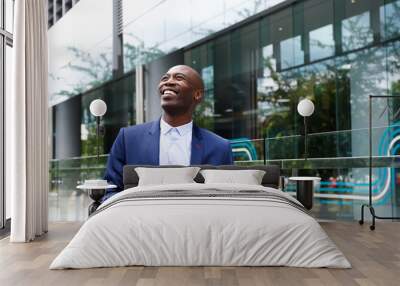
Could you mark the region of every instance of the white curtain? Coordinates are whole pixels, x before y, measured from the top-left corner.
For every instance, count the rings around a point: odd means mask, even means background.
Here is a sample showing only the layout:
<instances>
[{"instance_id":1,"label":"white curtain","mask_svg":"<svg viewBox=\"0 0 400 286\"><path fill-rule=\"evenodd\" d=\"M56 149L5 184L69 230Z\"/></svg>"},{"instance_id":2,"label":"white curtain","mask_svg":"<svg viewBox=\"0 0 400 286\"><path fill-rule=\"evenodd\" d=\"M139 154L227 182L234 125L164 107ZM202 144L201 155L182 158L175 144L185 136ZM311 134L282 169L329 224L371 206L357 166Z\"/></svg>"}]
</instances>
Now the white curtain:
<instances>
[{"instance_id":1,"label":"white curtain","mask_svg":"<svg viewBox=\"0 0 400 286\"><path fill-rule=\"evenodd\" d=\"M48 225L48 153L47 142L48 90L47 86L48 66L47 27L47 0L16 0L15 4L13 62L12 89L11 97L6 99L6 187L11 189L11 231L10 242L28 242L48 231Z\"/></svg>"}]
</instances>

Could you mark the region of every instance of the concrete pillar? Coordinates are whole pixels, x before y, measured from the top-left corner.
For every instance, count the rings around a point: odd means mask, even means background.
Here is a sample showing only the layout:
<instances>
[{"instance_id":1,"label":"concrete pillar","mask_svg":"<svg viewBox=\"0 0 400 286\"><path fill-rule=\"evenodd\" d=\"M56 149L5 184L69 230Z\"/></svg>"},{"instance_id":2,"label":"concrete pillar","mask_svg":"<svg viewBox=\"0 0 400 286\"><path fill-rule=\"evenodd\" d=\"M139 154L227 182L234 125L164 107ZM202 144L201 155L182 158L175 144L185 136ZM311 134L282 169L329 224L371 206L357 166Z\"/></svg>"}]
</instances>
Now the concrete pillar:
<instances>
[{"instance_id":1,"label":"concrete pillar","mask_svg":"<svg viewBox=\"0 0 400 286\"><path fill-rule=\"evenodd\" d=\"M80 132L81 126L81 95L72 98L64 102L59 104L54 107L54 117L53 121L54 125L54 129L53 127L55 137L53 143L54 141L54 158L59 159L69 158L74 157L79 157L81 154L81 136Z\"/></svg>"}]
</instances>

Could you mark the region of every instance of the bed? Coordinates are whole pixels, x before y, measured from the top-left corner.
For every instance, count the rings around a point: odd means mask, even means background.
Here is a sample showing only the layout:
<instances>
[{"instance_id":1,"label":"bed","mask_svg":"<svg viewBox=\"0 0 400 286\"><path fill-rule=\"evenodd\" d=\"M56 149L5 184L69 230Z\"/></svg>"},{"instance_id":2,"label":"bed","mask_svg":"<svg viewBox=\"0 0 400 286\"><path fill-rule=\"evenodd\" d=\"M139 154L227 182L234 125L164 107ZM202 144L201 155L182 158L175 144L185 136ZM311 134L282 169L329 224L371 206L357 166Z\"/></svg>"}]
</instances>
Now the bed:
<instances>
[{"instance_id":1,"label":"bed","mask_svg":"<svg viewBox=\"0 0 400 286\"><path fill-rule=\"evenodd\" d=\"M266 170L260 185L229 183L205 183L200 172L195 178L193 183L138 185L139 178L135 166L125 166L123 178L125 190L105 201L87 220L72 240L52 262L49 269L112 267L138 265L151 266L273 266L351 268L350 263L305 208L295 199L277 188L279 183L279 168L275 166L240 167L234 166L200 166L201 170L214 169L235 169L240 170L253 169Z\"/></svg>"}]
</instances>

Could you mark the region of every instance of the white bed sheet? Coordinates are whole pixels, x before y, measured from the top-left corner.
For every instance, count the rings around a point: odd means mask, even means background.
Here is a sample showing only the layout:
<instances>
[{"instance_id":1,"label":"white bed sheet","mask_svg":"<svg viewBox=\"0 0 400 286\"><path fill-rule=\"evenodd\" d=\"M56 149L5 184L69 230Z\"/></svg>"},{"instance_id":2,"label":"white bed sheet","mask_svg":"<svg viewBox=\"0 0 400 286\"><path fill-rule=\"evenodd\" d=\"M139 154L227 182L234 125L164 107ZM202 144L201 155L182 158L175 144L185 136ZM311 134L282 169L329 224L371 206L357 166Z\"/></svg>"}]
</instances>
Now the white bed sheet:
<instances>
[{"instance_id":1,"label":"white bed sheet","mask_svg":"<svg viewBox=\"0 0 400 286\"><path fill-rule=\"evenodd\" d=\"M50 269L108 267L134 265L157 266L277 266L351 268L351 265L314 218L291 205L257 198L183 197L138 199L117 201L123 197L147 191L190 190L204 191L210 189L222 191L243 190L261 190L274 195L280 196L299 204L294 198L278 190L261 186L230 184L193 184L136 187L126 190L110 198L100 206L99 212L87 220L72 240L50 265Z\"/></svg>"}]
</instances>

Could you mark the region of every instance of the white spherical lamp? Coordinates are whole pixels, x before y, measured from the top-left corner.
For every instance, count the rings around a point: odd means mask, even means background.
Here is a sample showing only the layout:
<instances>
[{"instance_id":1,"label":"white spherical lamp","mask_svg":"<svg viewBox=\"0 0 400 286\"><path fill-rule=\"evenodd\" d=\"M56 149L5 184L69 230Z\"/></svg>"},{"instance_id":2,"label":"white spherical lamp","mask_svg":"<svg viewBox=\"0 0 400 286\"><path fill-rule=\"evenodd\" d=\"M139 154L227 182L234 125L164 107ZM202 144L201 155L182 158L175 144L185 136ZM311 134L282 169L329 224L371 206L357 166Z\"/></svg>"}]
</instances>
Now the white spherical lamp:
<instances>
[{"instance_id":1,"label":"white spherical lamp","mask_svg":"<svg viewBox=\"0 0 400 286\"><path fill-rule=\"evenodd\" d=\"M105 102L103 100L99 99L94 99L90 104L89 109L92 115L96 117L96 131L97 151L97 163L99 163L99 145L100 127L100 121L101 117L105 114L107 110L107 106Z\"/></svg>"},{"instance_id":2,"label":"white spherical lamp","mask_svg":"<svg viewBox=\"0 0 400 286\"><path fill-rule=\"evenodd\" d=\"M312 115L314 111L314 105L312 101L308 99L304 99L300 101L297 106L297 110L300 115L304 117L307 117Z\"/></svg>"},{"instance_id":3,"label":"white spherical lamp","mask_svg":"<svg viewBox=\"0 0 400 286\"><path fill-rule=\"evenodd\" d=\"M308 156L307 137L307 122L306 118L312 115L314 111L314 105L312 101L308 99L303 99L298 103L297 108L297 110L299 114L303 117L304 121L304 157L306 161Z\"/></svg>"},{"instance_id":4,"label":"white spherical lamp","mask_svg":"<svg viewBox=\"0 0 400 286\"><path fill-rule=\"evenodd\" d=\"M103 100L99 99L97 99L92 101L89 107L91 114L97 117L101 117L102 116L106 113L107 109L107 105L106 104Z\"/></svg>"}]
</instances>

